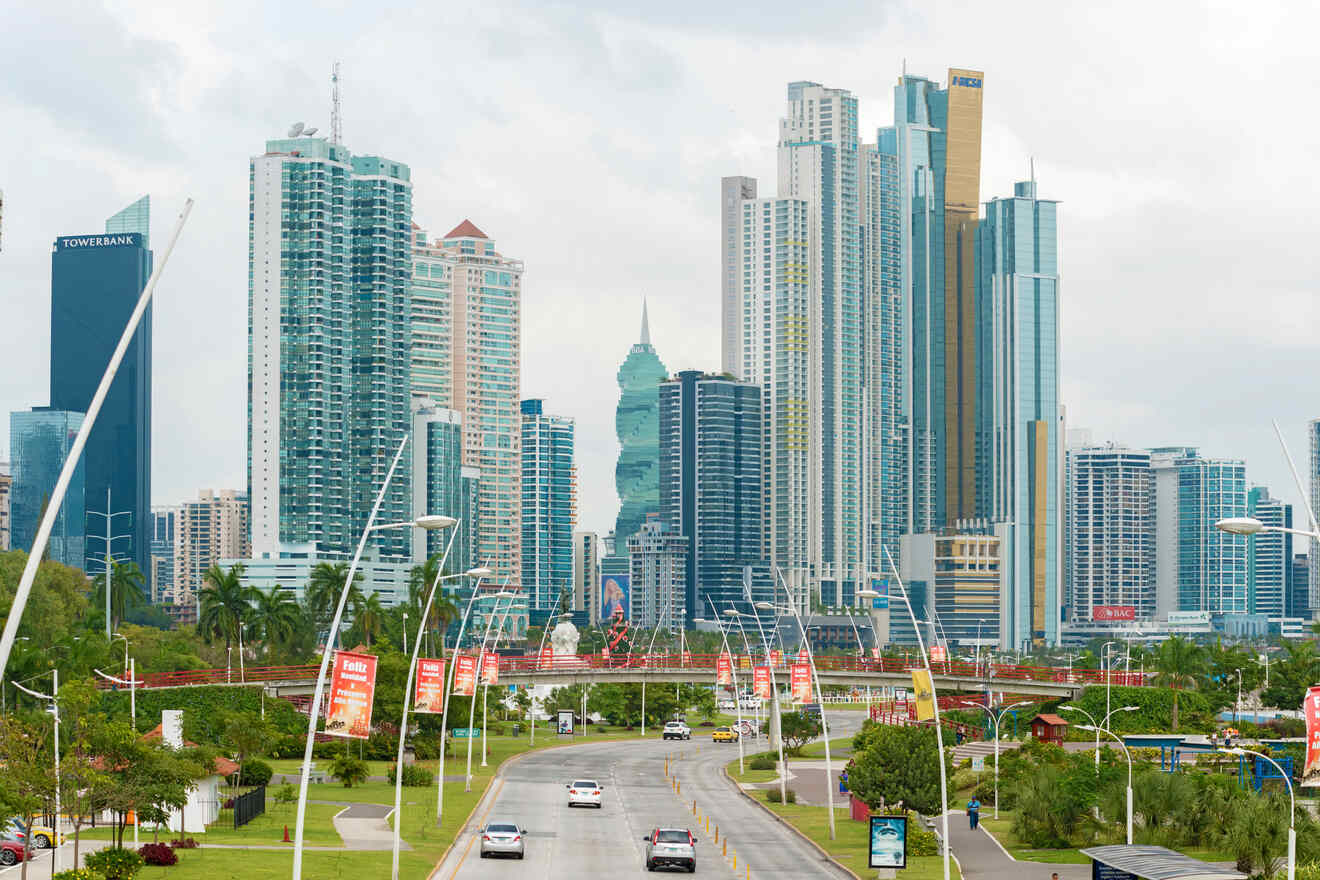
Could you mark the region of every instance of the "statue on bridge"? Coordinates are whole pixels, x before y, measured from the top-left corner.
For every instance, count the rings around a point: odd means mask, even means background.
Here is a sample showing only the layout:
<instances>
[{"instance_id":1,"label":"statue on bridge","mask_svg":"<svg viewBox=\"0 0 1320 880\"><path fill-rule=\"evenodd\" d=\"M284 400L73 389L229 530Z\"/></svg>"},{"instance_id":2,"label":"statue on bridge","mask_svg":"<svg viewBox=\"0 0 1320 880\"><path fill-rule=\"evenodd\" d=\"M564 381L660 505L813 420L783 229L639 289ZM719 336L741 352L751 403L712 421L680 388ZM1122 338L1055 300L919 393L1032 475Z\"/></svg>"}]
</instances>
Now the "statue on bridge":
<instances>
[{"instance_id":1,"label":"statue on bridge","mask_svg":"<svg viewBox=\"0 0 1320 880\"><path fill-rule=\"evenodd\" d=\"M576 655L580 636L579 631L571 622L563 620L551 631L550 638L553 655L557 657Z\"/></svg>"}]
</instances>

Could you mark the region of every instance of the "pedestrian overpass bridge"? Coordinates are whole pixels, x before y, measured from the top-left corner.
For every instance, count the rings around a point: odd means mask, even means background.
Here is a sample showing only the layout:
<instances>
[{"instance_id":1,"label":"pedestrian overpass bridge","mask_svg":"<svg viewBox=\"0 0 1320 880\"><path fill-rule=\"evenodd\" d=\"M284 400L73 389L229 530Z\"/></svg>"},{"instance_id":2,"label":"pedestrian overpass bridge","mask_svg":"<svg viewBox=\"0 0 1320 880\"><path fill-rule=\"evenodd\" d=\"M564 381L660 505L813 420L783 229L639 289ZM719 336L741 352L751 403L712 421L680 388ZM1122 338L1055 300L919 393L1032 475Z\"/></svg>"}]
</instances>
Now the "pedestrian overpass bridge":
<instances>
[{"instance_id":1,"label":"pedestrian overpass bridge","mask_svg":"<svg viewBox=\"0 0 1320 880\"><path fill-rule=\"evenodd\" d=\"M707 684L715 681L718 655L681 654L619 655L500 656L497 684L522 686L626 683L630 682ZM1007 694L1070 698L1078 696L1085 687L1097 685L1139 686L1145 683L1142 675L1134 673L949 660L931 663L936 691L974 693L990 690ZM311 665L195 670L139 675L137 687L147 689L224 685L235 686L261 686L273 697L298 697L312 694L319 666ZM839 686L856 689L912 686L911 671L921 666L905 658L872 658L853 656L816 656L814 660L822 687ZM750 688L753 662L746 654L733 656L731 666L740 688ZM787 686L793 661L784 657L772 670L777 683Z\"/></svg>"}]
</instances>

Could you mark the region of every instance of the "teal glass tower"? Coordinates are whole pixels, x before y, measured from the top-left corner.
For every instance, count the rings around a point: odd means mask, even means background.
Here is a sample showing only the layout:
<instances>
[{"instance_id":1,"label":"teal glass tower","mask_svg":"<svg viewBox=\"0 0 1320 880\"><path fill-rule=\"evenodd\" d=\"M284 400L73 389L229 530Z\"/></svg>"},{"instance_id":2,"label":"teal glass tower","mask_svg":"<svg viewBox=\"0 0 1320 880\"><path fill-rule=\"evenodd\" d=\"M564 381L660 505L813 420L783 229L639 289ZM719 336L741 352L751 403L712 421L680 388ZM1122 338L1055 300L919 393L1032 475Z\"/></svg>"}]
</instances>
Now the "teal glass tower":
<instances>
[{"instance_id":1,"label":"teal glass tower","mask_svg":"<svg viewBox=\"0 0 1320 880\"><path fill-rule=\"evenodd\" d=\"M253 556L278 559L291 543L327 558L352 552L399 443L409 429L409 284L411 272L411 187L409 166L383 157L353 156L346 147L323 138L293 137L267 141L265 153L250 160L248 473ZM410 460L405 456L391 482L377 518L382 523L411 519ZM376 531L369 541L383 560L410 558L411 538L404 529Z\"/></svg>"},{"instance_id":2,"label":"teal glass tower","mask_svg":"<svg viewBox=\"0 0 1320 880\"><path fill-rule=\"evenodd\" d=\"M659 386L667 377L667 371L651 343L647 309L644 301L639 341L632 346L617 374L620 396L616 412L616 428L620 449L615 471L616 491L621 502L614 533L615 557L627 557L627 539L638 532L648 513L658 513L660 509L659 485Z\"/></svg>"},{"instance_id":3,"label":"teal glass tower","mask_svg":"<svg viewBox=\"0 0 1320 880\"><path fill-rule=\"evenodd\" d=\"M522 586L533 611L555 611L561 596L572 596L573 576L573 531L575 523L576 476L574 462L574 423L572 419L546 414L541 399L526 399L521 402Z\"/></svg>"},{"instance_id":4,"label":"teal glass tower","mask_svg":"<svg viewBox=\"0 0 1320 880\"><path fill-rule=\"evenodd\" d=\"M13 481L10 494L11 549L27 551L31 549L44 511L84 417L83 413L62 411L40 407L27 411L10 413L10 451ZM74 568L85 569L85 540L84 535L86 455L76 466L50 537L48 547L51 559Z\"/></svg>"},{"instance_id":5,"label":"teal glass tower","mask_svg":"<svg viewBox=\"0 0 1320 880\"><path fill-rule=\"evenodd\" d=\"M1209 612L1213 616L1248 613L1248 544L1243 538L1217 529L1214 524L1221 519L1246 516L1247 507L1245 464L1242 460L1201 458L1193 449L1177 463L1177 531L1176 592L1177 610Z\"/></svg>"},{"instance_id":6,"label":"teal glass tower","mask_svg":"<svg viewBox=\"0 0 1320 880\"><path fill-rule=\"evenodd\" d=\"M1247 613L1279 617L1288 615L1288 586L1293 559L1293 535L1287 531L1262 531L1247 538ZM1292 506L1271 496L1267 487L1259 486L1250 489L1247 498L1247 515L1261 521L1265 526L1283 530L1293 528Z\"/></svg>"},{"instance_id":7,"label":"teal glass tower","mask_svg":"<svg viewBox=\"0 0 1320 880\"><path fill-rule=\"evenodd\" d=\"M1059 396L1059 276L1057 256L1057 202L1037 199L1035 180L1015 184L1013 197L988 201L976 234L975 340L976 516L1009 525L1007 546L1001 546L1001 560L1009 595L1001 614L1003 643L1018 648L1026 644L1057 644L1062 604L1062 413Z\"/></svg>"}]
</instances>

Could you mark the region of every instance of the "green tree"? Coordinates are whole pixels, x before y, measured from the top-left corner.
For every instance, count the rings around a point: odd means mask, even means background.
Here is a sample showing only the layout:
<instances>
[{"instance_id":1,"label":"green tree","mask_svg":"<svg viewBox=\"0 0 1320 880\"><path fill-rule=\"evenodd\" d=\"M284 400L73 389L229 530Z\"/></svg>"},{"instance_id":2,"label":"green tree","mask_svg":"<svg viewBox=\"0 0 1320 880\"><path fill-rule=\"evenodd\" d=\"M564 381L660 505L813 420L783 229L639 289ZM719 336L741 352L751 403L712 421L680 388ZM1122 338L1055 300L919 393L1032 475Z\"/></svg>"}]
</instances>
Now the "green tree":
<instances>
[{"instance_id":1,"label":"green tree","mask_svg":"<svg viewBox=\"0 0 1320 880\"><path fill-rule=\"evenodd\" d=\"M310 615L321 630L327 627L332 619L337 608L348 575L349 563L345 562L332 563L322 562L312 568L305 590L305 603ZM352 608L361 594L360 585L364 576L359 569L355 574L346 605L347 608Z\"/></svg>"},{"instance_id":2,"label":"green tree","mask_svg":"<svg viewBox=\"0 0 1320 880\"><path fill-rule=\"evenodd\" d=\"M296 630L302 625L302 616L298 605L285 593L277 588L267 591L256 590L252 607L247 616L250 620L249 632L263 643L267 659L276 648L287 645L293 638Z\"/></svg>"},{"instance_id":3,"label":"green tree","mask_svg":"<svg viewBox=\"0 0 1320 880\"><path fill-rule=\"evenodd\" d=\"M1156 657L1156 667L1155 684L1174 688L1171 723L1173 732L1178 731L1179 713L1178 691L1184 688L1193 688L1206 669L1206 663L1203 652L1195 643L1177 636L1172 636L1161 645Z\"/></svg>"},{"instance_id":4,"label":"green tree","mask_svg":"<svg viewBox=\"0 0 1320 880\"><path fill-rule=\"evenodd\" d=\"M85 820L92 812L92 793L108 784L108 780L100 768L93 751L93 744L100 726L106 722L99 710L100 694L91 680L77 679L62 685L59 694L64 750L61 756L61 806L73 825L74 865L79 864L80 830Z\"/></svg>"},{"instance_id":5,"label":"green tree","mask_svg":"<svg viewBox=\"0 0 1320 880\"><path fill-rule=\"evenodd\" d=\"M792 712L780 715L780 733L784 743L785 753L796 756L801 754L802 748L810 741L820 736L823 731L823 726L820 720L801 712Z\"/></svg>"},{"instance_id":6,"label":"green tree","mask_svg":"<svg viewBox=\"0 0 1320 880\"><path fill-rule=\"evenodd\" d=\"M933 816L941 810L938 761L942 759L938 750L935 732L930 726L881 726L867 720L853 741L854 748L853 767L849 774L849 788L861 799L874 808L901 802L908 808ZM946 755L946 772L953 772Z\"/></svg>"},{"instance_id":7,"label":"green tree","mask_svg":"<svg viewBox=\"0 0 1320 880\"><path fill-rule=\"evenodd\" d=\"M112 631L116 629L129 611L146 604L146 596L144 590L145 578L136 563L130 561L125 563L112 562L110 576L110 626ZM103 572L93 580L93 601L95 609L104 609L106 605L106 576Z\"/></svg>"},{"instance_id":8,"label":"green tree","mask_svg":"<svg viewBox=\"0 0 1320 880\"><path fill-rule=\"evenodd\" d=\"M0 775L0 804L8 811L3 815L20 817L25 826L31 826L36 816L53 804L54 785L53 755L51 748L53 738L48 726L39 722L30 722L12 715L0 716L0 765L4 766L4 773ZM26 878L30 851L31 839L29 835L24 841L24 853L22 877Z\"/></svg>"},{"instance_id":9,"label":"green tree","mask_svg":"<svg viewBox=\"0 0 1320 880\"><path fill-rule=\"evenodd\" d=\"M367 762L348 754L338 754L331 762L329 768L331 775L340 780L345 787L351 787L355 784L361 784L365 782L369 775Z\"/></svg>"},{"instance_id":10,"label":"green tree","mask_svg":"<svg viewBox=\"0 0 1320 880\"><path fill-rule=\"evenodd\" d=\"M203 589L199 593L200 608L197 629L206 640L223 638L227 650L238 640L240 627L244 626L251 613L251 604L259 592L242 584L243 565L237 564L224 571L219 565L213 565L205 572Z\"/></svg>"},{"instance_id":11,"label":"green tree","mask_svg":"<svg viewBox=\"0 0 1320 880\"><path fill-rule=\"evenodd\" d=\"M1294 641L1286 643L1284 656L1272 662L1270 668L1270 686L1261 694L1264 705L1290 709L1301 707L1308 688L1320 681L1320 659L1314 642L1309 641Z\"/></svg>"},{"instance_id":12,"label":"green tree","mask_svg":"<svg viewBox=\"0 0 1320 880\"><path fill-rule=\"evenodd\" d=\"M236 775L241 780L243 765L250 756L261 753L264 746L271 741L274 731L260 716L245 712L235 712L226 717L222 742L235 753L239 769Z\"/></svg>"},{"instance_id":13,"label":"green tree","mask_svg":"<svg viewBox=\"0 0 1320 880\"><path fill-rule=\"evenodd\" d=\"M364 597L360 593L354 606L354 620L352 631L365 640L366 647L370 648L373 638L379 635L382 629L385 611L377 594L373 593Z\"/></svg>"}]
</instances>

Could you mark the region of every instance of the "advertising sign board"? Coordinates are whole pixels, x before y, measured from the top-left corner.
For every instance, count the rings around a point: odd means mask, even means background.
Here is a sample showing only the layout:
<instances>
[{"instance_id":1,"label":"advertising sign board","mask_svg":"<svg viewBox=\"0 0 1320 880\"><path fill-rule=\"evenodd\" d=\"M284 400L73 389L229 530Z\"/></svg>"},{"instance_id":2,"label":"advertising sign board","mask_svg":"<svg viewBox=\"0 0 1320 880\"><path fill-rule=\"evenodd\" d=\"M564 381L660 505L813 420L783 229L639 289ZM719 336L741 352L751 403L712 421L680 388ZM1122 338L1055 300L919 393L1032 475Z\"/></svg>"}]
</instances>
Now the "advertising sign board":
<instances>
[{"instance_id":1,"label":"advertising sign board","mask_svg":"<svg viewBox=\"0 0 1320 880\"><path fill-rule=\"evenodd\" d=\"M906 827L907 819L905 815L879 815L870 817L870 839L868 867L898 869L906 868Z\"/></svg>"},{"instance_id":2,"label":"advertising sign board","mask_svg":"<svg viewBox=\"0 0 1320 880\"><path fill-rule=\"evenodd\" d=\"M453 694L461 696L471 696L475 693L476 679L476 658L469 655L455 655L454 660Z\"/></svg>"},{"instance_id":3,"label":"advertising sign board","mask_svg":"<svg viewBox=\"0 0 1320 880\"><path fill-rule=\"evenodd\" d=\"M413 713L430 714L439 714L443 712L444 698L444 683L445 668L444 660L422 658L418 660Z\"/></svg>"},{"instance_id":4,"label":"advertising sign board","mask_svg":"<svg viewBox=\"0 0 1320 880\"><path fill-rule=\"evenodd\" d=\"M575 718L573 710L559 710L557 717L557 731L559 735L565 735L570 736L574 735L575 729Z\"/></svg>"},{"instance_id":5,"label":"advertising sign board","mask_svg":"<svg viewBox=\"0 0 1320 880\"><path fill-rule=\"evenodd\" d=\"M1136 606L1124 605L1100 605L1092 607L1092 621L1134 621L1136 617Z\"/></svg>"},{"instance_id":6,"label":"advertising sign board","mask_svg":"<svg viewBox=\"0 0 1320 880\"><path fill-rule=\"evenodd\" d=\"M499 655L491 652L485 652L481 665L481 683L484 685L497 685L499 673Z\"/></svg>"},{"instance_id":7,"label":"advertising sign board","mask_svg":"<svg viewBox=\"0 0 1320 880\"><path fill-rule=\"evenodd\" d=\"M758 665L753 668L753 692L756 697L767 700L772 698L771 687L770 667Z\"/></svg>"},{"instance_id":8,"label":"advertising sign board","mask_svg":"<svg viewBox=\"0 0 1320 880\"><path fill-rule=\"evenodd\" d=\"M1306 744L1304 764L1300 785L1309 787L1320 786L1320 686L1308 688L1304 699L1303 710L1306 723Z\"/></svg>"},{"instance_id":9,"label":"advertising sign board","mask_svg":"<svg viewBox=\"0 0 1320 880\"><path fill-rule=\"evenodd\" d=\"M335 653L334 666L325 724L325 732L330 735L362 739L369 738L373 702L377 660L376 656L345 651Z\"/></svg>"},{"instance_id":10,"label":"advertising sign board","mask_svg":"<svg viewBox=\"0 0 1320 880\"><path fill-rule=\"evenodd\" d=\"M808 703L812 701L812 689L811 670L809 665L804 663L797 663L792 666L790 681L791 685L792 701L800 703Z\"/></svg>"},{"instance_id":11,"label":"advertising sign board","mask_svg":"<svg viewBox=\"0 0 1320 880\"><path fill-rule=\"evenodd\" d=\"M721 652L717 660L717 684L723 686L732 684L732 667L730 655L726 652Z\"/></svg>"}]
</instances>

